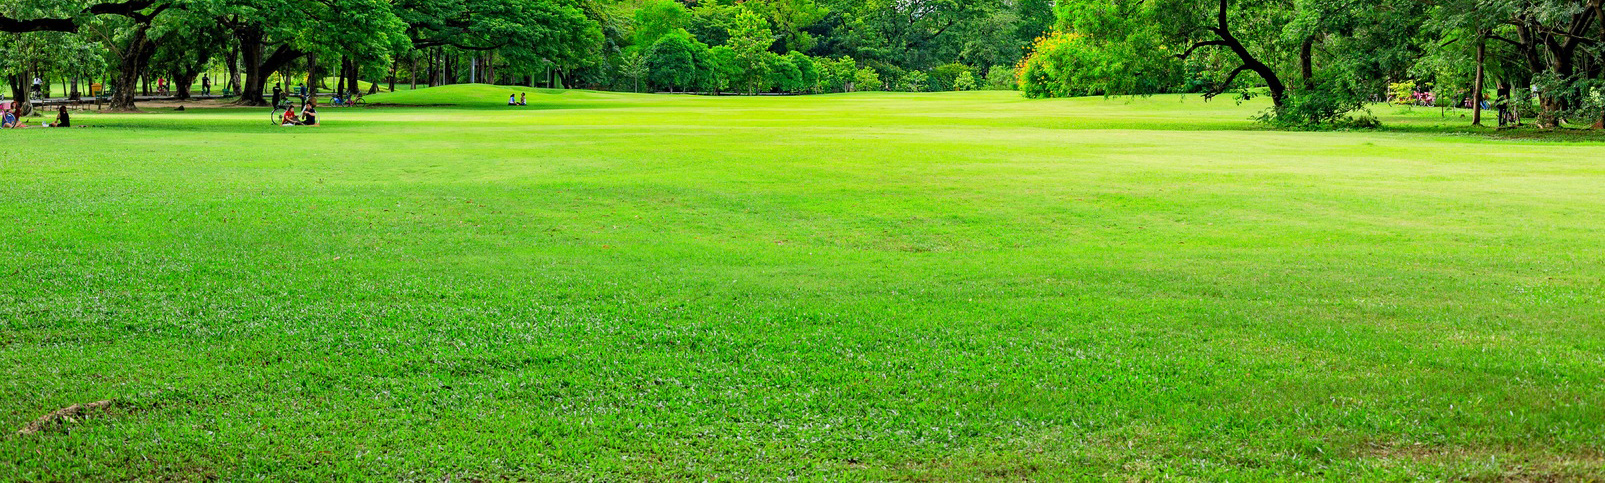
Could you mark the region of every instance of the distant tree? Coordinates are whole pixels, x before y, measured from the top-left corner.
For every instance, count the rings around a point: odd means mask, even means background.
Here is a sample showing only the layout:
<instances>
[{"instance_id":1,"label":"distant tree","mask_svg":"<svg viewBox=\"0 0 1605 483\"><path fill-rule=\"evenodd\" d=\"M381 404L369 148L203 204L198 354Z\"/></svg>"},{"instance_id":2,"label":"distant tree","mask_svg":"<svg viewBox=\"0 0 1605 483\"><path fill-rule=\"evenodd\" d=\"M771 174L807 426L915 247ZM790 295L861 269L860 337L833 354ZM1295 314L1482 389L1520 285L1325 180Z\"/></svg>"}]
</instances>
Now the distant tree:
<instances>
[{"instance_id":1,"label":"distant tree","mask_svg":"<svg viewBox=\"0 0 1605 483\"><path fill-rule=\"evenodd\" d=\"M766 62L769 75L769 85L780 92L791 93L804 92L807 88L804 82L801 71L792 60L791 56L770 54L767 58Z\"/></svg>"},{"instance_id":2,"label":"distant tree","mask_svg":"<svg viewBox=\"0 0 1605 483\"><path fill-rule=\"evenodd\" d=\"M644 4L635 14L635 26L634 39L635 45L645 48L650 48L662 37L687 26L692 16L691 11L678 1L670 0L653 0Z\"/></svg>"},{"instance_id":3,"label":"distant tree","mask_svg":"<svg viewBox=\"0 0 1605 483\"><path fill-rule=\"evenodd\" d=\"M658 37L645 54L650 82L657 87L675 91L690 91L698 82L697 61L693 45L696 41L682 28Z\"/></svg>"},{"instance_id":4,"label":"distant tree","mask_svg":"<svg viewBox=\"0 0 1605 483\"><path fill-rule=\"evenodd\" d=\"M791 62L798 69L800 76L800 83L797 92L804 93L817 93L821 75L816 60L800 52L794 51L787 55Z\"/></svg>"},{"instance_id":5,"label":"distant tree","mask_svg":"<svg viewBox=\"0 0 1605 483\"><path fill-rule=\"evenodd\" d=\"M640 92L640 81L652 72L647 62L647 56L638 51L632 51L624 54L621 63L621 70L623 75L631 80L633 84L633 92Z\"/></svg>"},{"instance_id":6,"label":"distant tree","mask_svg":"<svg viewBox=\"0 0 1605 483\"><path fill-rule=\"evenodd\" d=\"M769 21L776 36L773 50L777 52L787 52L791 51L806 52L814 47L816 41L806 29L823 18L828 10L816 4L814 0L745 0L741 5L763 17Z\"/></svg>"},{"instance_id":7,"label":"distant tree","mask_svg":"<svg viewBox=\"0 0 1605 483\"><path fill-rule=\"evenodd\" d=\"M733 67L737 74L733 81L749 94L756 94L768 80L767 62L768 48L774 41L775 37L768 27L766 20L749 11L742 11L732 20L727 44L733 51Z\"/></svg>"}]
</instances>

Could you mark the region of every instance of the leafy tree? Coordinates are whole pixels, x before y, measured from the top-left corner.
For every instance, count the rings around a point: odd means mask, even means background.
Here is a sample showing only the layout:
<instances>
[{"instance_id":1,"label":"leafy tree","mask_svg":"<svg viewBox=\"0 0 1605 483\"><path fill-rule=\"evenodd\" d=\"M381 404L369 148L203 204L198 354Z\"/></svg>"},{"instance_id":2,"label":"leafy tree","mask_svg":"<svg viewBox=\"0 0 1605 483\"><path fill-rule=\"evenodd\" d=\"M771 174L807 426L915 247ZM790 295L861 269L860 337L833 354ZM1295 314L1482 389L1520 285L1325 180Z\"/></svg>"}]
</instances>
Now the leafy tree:
<instances>
[{"instance_id":1,"label":"leafy tree","mask_svg":"<svg viewBox=\"0 0 1605 483\"><path fill-rule=\"evenodd\" d=\"M779 52L795 51L804 52L811 50L817 42L805 29L824 17L828 10L816 4L814 0L748 0L742 3L744 7L769 20L776 35L777 43L772 50Z\"/></svg>"},{"instance_id":2,"label":"leafy tree","mask_svg":"<svg viewBox=\"0 0 1605 483\"><path fill-rule=\"evenodd\" d=\"M769 73L768 84L780 92L793 93L801 92L807 89L801 71L792 60L789 55L785 56L770 53L766 57L767 69Z\"/></svg>"},{"instance_id":3,"label":"leafy tree","mask_svg":"<svg viewBox=\"0 0 1605 483\"><path fill-rule=\"evenodd\" d=\"M750 94L755 94L761 90L768 79L767 62L768 47L774 42L775 37L764 19L749 11L742 11L732 20L728 33L729 38L727 45L733 50L732 67L737 74L732 78L733 84L741 87Z\"/></svg>"},{"instance_id":4,"label":"leafy tree","mask_svg":"<svg viewBox=\"0 0 1605 483\"><path fill-rule=\"evenodd\" d=\"M622 67L622 74L633 81L633 92L640 92L640 81L650 73L651 69L647 61L647 56L637 51L634 51L623 54Z\"/></svg>"},{"instance_id":5,"label":"leafy tree","mask_svg":"<svg viewBox=\"0 0 1605 483\"><path fill-rule=\"evenodd\" d=\"M931 69L928 74L928 84L929 90L936 91L946 91L955 90L955 81L963 74L972 73L972 69L966 65L958 63L947 63Z\"/></svg>"},{"instance_id":6,"label":"leafy tree","mask_svg":"<svg viewBox=\"0 0 1605 483\"><path fill-rule=\"evenodd\" d=\"M808 93L817 92L821 77L818 65L816 60L798 51L794 51L787 55L790 61L798 69L800 76L800 83L795 92Z\"/></svg>"},{"instance_id":7,"label":"leafy tree","mask_svg":"<svg viewBox=\"0 0 1605 483\"><path fill-rule=\"evenodd\" d=\"M682 29L677 29L658 38L647 51L645 57L651 83L655 86L673 91L689 91L698 81L698 67L693 45L695 41L688 32Z\"/></svg>"},{"instance_id":8,"label":"leafy tree","mask_svg":"<svg viewBox=\"0 0 1605 483\"><path fill-rule=\"evenodd\" d=\"M636 11L634 40L636 45L646 48L654 45L658 39L686 27L692 16L691 11L679 2L672 0L652 0Z\"/></svg>"}]
</instances>

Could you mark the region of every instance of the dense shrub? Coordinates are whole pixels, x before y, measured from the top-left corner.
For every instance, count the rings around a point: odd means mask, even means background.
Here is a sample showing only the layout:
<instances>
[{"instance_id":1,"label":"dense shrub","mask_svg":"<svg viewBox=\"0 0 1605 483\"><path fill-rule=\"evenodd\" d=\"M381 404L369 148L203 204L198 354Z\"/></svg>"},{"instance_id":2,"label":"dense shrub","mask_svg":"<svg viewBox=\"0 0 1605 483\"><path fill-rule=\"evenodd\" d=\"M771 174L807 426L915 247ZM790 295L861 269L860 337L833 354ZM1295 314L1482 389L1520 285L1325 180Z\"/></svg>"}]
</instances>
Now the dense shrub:
<instances>
[{"instance_id":1,"label":"dense shrub","mask_svg":"<svg viewBox=\"0 0 1605 483\"><path fill-rule=\"evenodd\" d=\"M939 92L957 90L955 84L959 76L967 73L973 75L972 69L968 66L960 63L951 63L938 66L930 70L927 74L927 79L925 83L926 90Z\"/></svg>"},{"instance_id":2,"label":"dense shrub","mask_svg":"<svg viewBox=\"0 0 1605 483\"><path fill-rule=\"evenodd\" d=\"M869 67L865 67L857 70L854 76L854 84L856 89L860 91L877 91L882 89L883 83L879 74L875 69Z\"/></svg>"},{"instance_id":3,"label":"dense shrub","mask_svg":"<svg viewBox=\"0 0 1605 483\"><path fill-rule=\"evenodd\" d=\"M1037 39L1032 48L1032 53L1020 63L1018 76L1020 88L1026 96L1034 98L1069 97L1104 94L1096 73L1098 66L1096 48L1082 36L1071 33L1054 33Z\"/></svg>"},{"instance_id":4,"label":"dense shrub","mask_svg":"<svg viewBox=\"0 0 1605 483\"><path fill-rule=\"evenodd\" d=\"M901 88L906 91L913 92L923 92L929 80L927 74L922 71L916 71L905 73L901 80Z\"/></svg>"},{"instance_id":5,"label":"dense shrub","mask_svg":"<svg viewBox=\"0 0 1605 483\"><path fill-rule=\"evenodd\" d=\"M969 91L977 89L977 84L974 75L967 71L960 74L953 84L953 90L958 91Z\"/></svg>"},{"instance_id":6,"label":"dense shrub","mask_svg":"<svg viewBox=\"0 0 1605 483\"><path fill-rule=\"evenodd\" d=\"M803 91L808 87L803 83L802 74L790 57L770 53L765 59L768 72L768 85L776 91L786 93L794 93Z\"/></svg>"},{"instance_id":7,"label":"dense shrub","mask_svg":"<svg viewBox=\"0 0 1605 483\"><path fill-rule=\"evenodd\" d=\"M1174 92L1184 83L1183 66L1165 46L1165 39L1148 33L1132 34L1115 42L1108 41L1096 42L1087 36L1075 33L1055 32L1036 40L1029 55L1018 66L1018 80L1022 91L1029 97L1064 97L1094 95L1139 95Z\"/></svg>"},{"instance_id":8,"label":"dense shrub","mask_svg":"<svg viewBox=\"0 0 1605 483\"><path fill-rule=\"evenodd\" d=\"M986 88L989 90L1016 90L1018 85L1015 70L1003 65L996 65L991 67L986 76Z\"/></svg>"}]
</instances>

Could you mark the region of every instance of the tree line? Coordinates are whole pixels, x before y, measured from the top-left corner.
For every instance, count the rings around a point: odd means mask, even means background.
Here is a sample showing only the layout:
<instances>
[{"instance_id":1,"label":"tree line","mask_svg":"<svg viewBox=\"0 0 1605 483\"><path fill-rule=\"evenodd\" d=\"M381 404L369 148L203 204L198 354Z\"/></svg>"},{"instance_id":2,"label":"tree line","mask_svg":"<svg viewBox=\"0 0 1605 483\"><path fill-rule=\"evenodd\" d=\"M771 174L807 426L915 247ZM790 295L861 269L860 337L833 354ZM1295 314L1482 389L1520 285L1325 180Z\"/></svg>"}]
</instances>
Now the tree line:
<instances>
[{"instance_id":1,"label":"tree line","mask_svg":"<svg viewBox=\"0 0 1605 483\"><path fill-rule=\"evenodd\" d=\"M1017 66L1022 90L1032 97L1200 92L1212 96L1228 92L1269 97L1275 107L1264 115L1269 122L1294 125L1366 122L1360 113L1368 103L1387 99L1389 91L1402 91L1444 107L1470 107L1475 111L1472 122L1481 125L1483 104L1521 111L1543 127L1567 125L1605 127L1605 12L1599 0L1061 0L1056 6L1055 29L1034 42L1033 52Z\"/></svg>"},{"instance_id":2,"label":"tree line","mask_svg":"<svg viewBox=\"0 0 1605 483\"><path fill-rule=\"evenodd\" d=\"M10 0L0 6L0 67L15 99L28 100L34 77L69 85L70 95L86 95L89 82L105 84L112 109L134 110L136 93L148 92L152 79L169 79L181 98L202 74L246 105L265 105L270 83L288 81L311 90L347 91L472 82L603 89L746 93L806 93L882 89L931 90L1014 88L1014 68L1035 39L1054 25L1053 0Z\"/></svg>"}]
</instances>

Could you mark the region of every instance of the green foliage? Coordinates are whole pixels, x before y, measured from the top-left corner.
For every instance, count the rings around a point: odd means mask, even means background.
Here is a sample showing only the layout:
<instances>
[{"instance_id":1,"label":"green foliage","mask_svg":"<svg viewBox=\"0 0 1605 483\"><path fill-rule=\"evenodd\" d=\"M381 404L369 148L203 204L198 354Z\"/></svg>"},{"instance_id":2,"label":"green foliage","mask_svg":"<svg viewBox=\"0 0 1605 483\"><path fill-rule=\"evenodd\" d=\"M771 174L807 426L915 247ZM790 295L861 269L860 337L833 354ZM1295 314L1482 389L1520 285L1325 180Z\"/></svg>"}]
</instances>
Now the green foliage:
<instances>
[{"instance_id":1,"label":"green foliage","mask_svg":"<svg viewBox=\"0 0 1605 483\"><path fill-rule=\"evenodd\" d=\"M676 91L689 91L700 86L702 82L700 78L702 70L699 63L706 63L698 57L706 58L707 46L699 44L685 29L679 29L660 36L647 52L645 62L650 73L649 78L652 84L658 88Z\"/></svg>"},{"instance_id":2,"label":"green foliage","mask_svg":"<svg viewBox=\"0 0 1605 483\"><path fill-rule=\"evenodd\" d=\"M800 81L792 92L797 93L809 93L818 92L821 84L821 74L816 60L800 52L794 51L787 55L789 61L798 69Z\"/></svg>"},{"instance_id":3,"label":"green foliage","mask_svg":"<svg viewBox=\"0 0 1605 483\"><path fill-rule=\"evenodd\" d=\"M968 71L964 71L959 74L953 85L953 90L958 91L969 91L977 89L977 83L974 75Z\"/></svg>"},{"instance_id":4,"label":"green foliage","mask_svg":"<svg viewBox=\"0 0 1605 483\"><path fill-rule=\"evenodd\" d=\"M916 70L914 71L909 71L900 78L900 85L903 90L910 92L921 92L925 91L929 84L929 77L925 72Z\"/></svg>"},{"instance_id":5,"label":"green foliage","mask_svg":"<svg viewBox=\"0 0 1605 483\"><path fill-rule=\"evenodd\" d=\"M928 90L935 91L947 91L958 90L955 86L956 80L963 74L973 74L973 69L966 65L958 63L949 63L932 68L928 73Z\"/></svg>"},{"instance_id":6,"label":"green foliage","mask_svg":"<svg viewBox=\"0 0 1605 483\"><path fill-rule=\"evenodd\" d=\"M692 13L680 2L673 0L650 0L635 12L635 22L634 39L635 45L646 47L653 46L660 38L682 29L688 24Z\"/></svg>"},{"instance_id":7,"label":"green foliage","mask_svg":"<svg viewBox=\"0 0 1605 483\"><path fill-rule=\"evenodd\" d=\"M1018 87L1015 70L1007 66L999 65L995 65L990 68L986 76L986 89L991 90L1016 90Z\"/></svg>"},{"instance_id":8,"label":"green foliage","mask_svg":"<svg viewBox=\"0 0 1605 483\"><path fill-rule=\"evenodd\" d=\"M872 68L868 67L864 67L856 71L853 78L854 89L860 91L880 91L883 87L883 82L878 72Z\"/></svg>"},{"instance_id":9,"label":"green foliage","mask_svg":"<svg viewBox=\"0 0 1605 483\"><path fill-rule=\"evenodd\" d=\"M732 50L733 55L731 59L733 76L730 81L732 85L754 94L767 89L769 78L767 58L772 55L767 48L774 42L774 36L763 18L750 11L743 10L731 21L728 33L729 40L727 44Z\"/></svg>"},{"instance_id":10,"label":"green foliage","mask_svg":"<svg viewBox=\"0 0 1605 483\"><path fill-rule=\"evenodd\" d=\"M857 63L851 57L842 57L837 59L821 58L816 61L816 67L820 72L818 87L821 92L845 92L854 85L857 71Z\"/></svg>"},{"instance_id":11,"label":"green foliage","mask_svg":"<svg viewBox=\"0 0 1605 483\"><path fill-rule=\"evenodd\" d=\"M769 74L768 85L779 92L788 93L796 93L803 92L811 87L804 79L801 71L789 56L782 56L771 53L765 57L766 69Z\"/></svg>"},{"instance_id":12,"label":"green foliage","mask_svg":"<svg viewBox=\"0 0 1605 483\"><path fill-rule=\"evenodd\" d=\"M1392 83L1388 85L1389 101L1398 105L1413 105L1416 101L1414 96L1417 84L1415 81L1405 81L1403 82Z\"/></svg>"}]
</instances>

